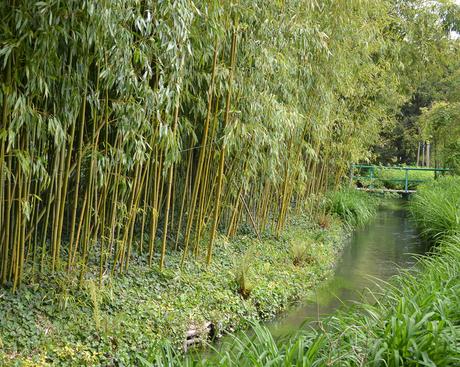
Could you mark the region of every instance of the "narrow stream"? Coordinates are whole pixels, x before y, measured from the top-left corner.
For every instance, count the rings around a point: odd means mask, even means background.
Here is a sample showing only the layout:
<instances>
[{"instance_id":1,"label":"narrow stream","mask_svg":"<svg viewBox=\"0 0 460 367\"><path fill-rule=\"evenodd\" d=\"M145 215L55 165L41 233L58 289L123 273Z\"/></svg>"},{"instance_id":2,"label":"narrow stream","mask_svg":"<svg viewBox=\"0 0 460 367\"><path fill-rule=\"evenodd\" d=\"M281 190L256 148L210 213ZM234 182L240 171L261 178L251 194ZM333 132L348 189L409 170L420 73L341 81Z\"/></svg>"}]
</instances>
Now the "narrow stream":
<instances>
[{"instance_id":1,"label":"narrow stream","mask_svg":"<svg viewBox=\"0 0 460 367\"><path fill-rule=\"evenodd\" d=\"M353 301L361 300L366 289L374 289L379 280L387 280L402 269L410 269L416 262L415 255L425 254L429 249L429 245L420 240L414 225L410 220L408 212L406 208L407 200L401 199L387 199L379 209L375 218L363 228L355 230L351 237L347 241L336 267L335 272L331 278L323 283L312 295L299 305L293 307L272 321L266 323L275 338L293 334L303 325L308 325L305 321L313 322L331 314L339 308ZM227 337L223 337L217 344L221 346Z\"/></svg>"},{"instance_id":2,"label":"narrow stream","mask_svg":"<svg viewBox=\"0 0 460 367\"><path fill-rule=\"evenodd\" d=\"M332 313L342 305L362 298L362 290L375 288L376 279L387 280L401 269L408 269L415 264L414 254L423 254L428 250L428 246L420 240L405 208L406 201L402 199L387 200L384 205L380 208L375 219L364 228L356 230L345 247L333 277L327 281L311 296L300 306L295 307L268 325L275 337L295 332L306 319L313 321Z\"/></svg>"}]
</instances>

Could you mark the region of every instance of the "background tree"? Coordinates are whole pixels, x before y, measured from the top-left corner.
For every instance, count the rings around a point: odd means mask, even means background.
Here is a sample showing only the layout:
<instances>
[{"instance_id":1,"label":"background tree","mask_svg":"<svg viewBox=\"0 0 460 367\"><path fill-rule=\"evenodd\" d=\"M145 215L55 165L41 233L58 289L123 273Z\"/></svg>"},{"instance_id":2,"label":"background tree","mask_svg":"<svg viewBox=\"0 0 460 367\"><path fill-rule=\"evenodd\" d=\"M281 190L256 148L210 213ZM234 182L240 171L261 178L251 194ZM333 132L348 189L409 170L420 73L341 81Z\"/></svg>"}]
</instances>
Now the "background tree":
<instances>
[{"instance_id":1,"label":"background tree","mask_svg":"<svg viewBox=\"0 0 460 367\"><path fill-rule=\"evenodd\" d=\"M382 130L380 142L374 146L373 151L375 155L372 161L387 164L426 164L426 158L430 137L426 132L420 119L423 110L431 105L434 101L452 99L447 95L457 93L458 87L452 79L458 78L459 59L458 36L460 17L460 6L452 1L429 2L427 12L419 13L417 9L417 2L407 2L399 9L404 16L412 18L412 22L404 22L405 31L401 26L399 30L406 37L410 36L416 42L407 44L404 50L407 58L412 61L403 64L410 67L399 75L404 78L410 78L410 83L405 95L409 98L403 103L402 107L394 120ZM433 22L434 17L438 19L438 23Z\"/></svg>"}]
</instances>

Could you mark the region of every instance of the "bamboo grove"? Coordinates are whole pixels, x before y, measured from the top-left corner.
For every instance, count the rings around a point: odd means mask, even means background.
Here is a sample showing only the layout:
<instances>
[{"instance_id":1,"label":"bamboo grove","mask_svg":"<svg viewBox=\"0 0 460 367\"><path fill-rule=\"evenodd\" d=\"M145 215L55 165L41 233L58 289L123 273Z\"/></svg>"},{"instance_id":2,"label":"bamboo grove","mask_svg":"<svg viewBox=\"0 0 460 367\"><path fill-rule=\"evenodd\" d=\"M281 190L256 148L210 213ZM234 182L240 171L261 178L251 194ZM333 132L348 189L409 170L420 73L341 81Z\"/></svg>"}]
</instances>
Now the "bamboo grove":
<instances>
[{"instance_id":1,"label":"bamboo grove","mask_svg":"<svg viewBox=\"0 0 460 367\"><path fill-rule=\"evenodd\" d=\"M87 277L99 278L126 271L132 262L163 268L168 264L168 254L179 251L183 265L194 258L211 263L217 234L233 237L244 227L258 235L268 230L281 231L290 213L307 205L308 199L340 183L349 162L367 158L368 147L378 139L379 129L389 121L415 83L420 72L434 63L429 55L431 43L446 38L427 9L425 22L426 32L420 32L410 15L417 2L354 0L346 1L252 0L229 1L69 0L4 0L0 6L1 23L0 44L1 119L0 134L0 283L16 290L25 275L68 273L81 280ZM403 58L411 65L404 77L395 77L405 69Z\"/></svg>"}]
</instances>

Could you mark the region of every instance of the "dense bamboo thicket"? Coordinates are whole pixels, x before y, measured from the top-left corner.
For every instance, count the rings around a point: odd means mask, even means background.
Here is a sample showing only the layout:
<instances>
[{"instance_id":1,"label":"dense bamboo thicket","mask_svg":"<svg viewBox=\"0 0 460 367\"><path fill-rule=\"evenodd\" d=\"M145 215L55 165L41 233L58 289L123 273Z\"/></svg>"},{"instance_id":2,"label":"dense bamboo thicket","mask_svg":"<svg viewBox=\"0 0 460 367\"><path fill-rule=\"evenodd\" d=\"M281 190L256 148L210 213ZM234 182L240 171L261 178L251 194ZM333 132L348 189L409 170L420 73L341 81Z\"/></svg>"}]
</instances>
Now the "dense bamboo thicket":
<instances>
[{"instance_id":1,"label":"dense bamboo thicket","mask_svg":"<svg viewBox=\"0 0 460 367\"><path fill-rule=\"evenodd\" d=\"M166 1L132 0L97 1L93 0L45 1L7 0L0 2L1 29L0 38L1 103L0 150L0 283L17 289L24 274L68 272L82 279L126 271L132 261L164 267L171 251L180 251L183 264L193 257L211 261L217 232L232 237L243 226L259 234L269 229L281 231L291 210L304 206L312 196L340 183L349 162L367 158L368 147L376 141L381 127L389 121L422 70L432 64L432 44L442 44L445 34L437 31L432 9L423 12L422 2L354 0L346 1L253 0L227 1L182 0Z\"/></svg>"}]
</instances>

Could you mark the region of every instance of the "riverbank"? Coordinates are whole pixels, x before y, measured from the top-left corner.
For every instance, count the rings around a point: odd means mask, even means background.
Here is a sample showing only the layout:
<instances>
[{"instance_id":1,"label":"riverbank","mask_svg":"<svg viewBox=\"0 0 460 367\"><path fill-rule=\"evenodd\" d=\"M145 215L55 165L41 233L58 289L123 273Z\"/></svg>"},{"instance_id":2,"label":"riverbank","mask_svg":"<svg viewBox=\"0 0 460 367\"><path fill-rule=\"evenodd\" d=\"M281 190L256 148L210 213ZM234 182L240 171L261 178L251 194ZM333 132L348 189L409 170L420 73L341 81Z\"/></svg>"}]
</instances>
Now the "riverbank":
<instances>
[{"instance_id":1,"label":"riverbank","mask_svg":"<svg viewBox=\"0 0 460 367\"><path fill-rule=\"evenodd\" d=\"M4 290L0 290L0 365L52 365L132 365L138 363L137 356L145 354L168 341L176 350L181 349L188 329L210 322L214 336L248 327L249 323L272 318L300 299L330 275L350 229L371 218L376 203L361 193L346 192L330 196L327 207L329 214L301 215L294 218L280 236L265 234L260 240L254 237L241 235L231 242L220 237L212 266L205 268L202 261L192 262L179 271L180 254L171 257L167 269L161 272L156 268L132 266L126 274L107 281L100 287L93 280L87 280L81 289L64 275L57 274L52 278L35 279L35 283L23 287L14 295Z\"/></svg>"},{"instance_id":2,"label":"riverbank","mask_svg":"<svg viewBox=\"0 0 460 367\"><path fill-rule=\"evenodd\" d=\"M422 261L418 270L397 277L379 292L375 293L377 302L370 304L358 304L353 309L340 312L320 324L318 329L301 330L296 336L289 339L275 340L267 328L259 325L254 325L251 334L235 337L211 360L198 361L195 366L287 366L446 366L455 366L460 364L460 347L458 341L459 335L460 315L458 306L460 299L460 239L458 235L442 245L431 258L426 258ZM180 357L165 356L156 352L150 355L150 360L160 364L145 364L146 366L159 365L182 366L192 361L183 361Z\"/></svg>"},{"instance_id":3,"label":"riverbank","mask_svg":"<svg viewBox=\"0 0 460 367\"><path fill-rule=\"evenodd\" d=\"M317 327L299 331L294 337L275 341L268 328L254 324L252 338L246 335L235 337L211 360L200 361L197 365L208 366L312 366L421 366L452 366L460 364L459 328L460 324L460 224L460 211L459 178L446 178L422 187L411 202L411 213L423 234L436 243L432 255L421 258L415 269L403 272L388 283L381 284L380 290L373 293L375 302L359 303L350 309L343 310L326 319ZM150 360L162 363L167 359L157 354L158 358L150 356ZM173 363L180 365L185 363L178 358Z\"/></svg>"}]
</instances>

